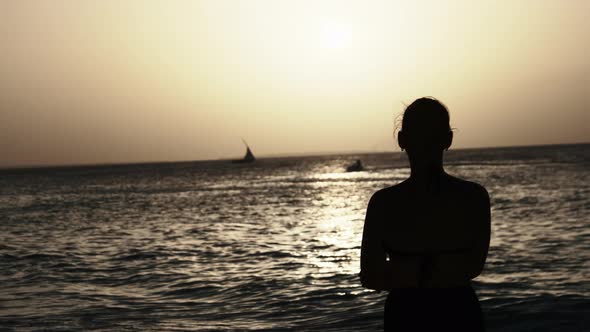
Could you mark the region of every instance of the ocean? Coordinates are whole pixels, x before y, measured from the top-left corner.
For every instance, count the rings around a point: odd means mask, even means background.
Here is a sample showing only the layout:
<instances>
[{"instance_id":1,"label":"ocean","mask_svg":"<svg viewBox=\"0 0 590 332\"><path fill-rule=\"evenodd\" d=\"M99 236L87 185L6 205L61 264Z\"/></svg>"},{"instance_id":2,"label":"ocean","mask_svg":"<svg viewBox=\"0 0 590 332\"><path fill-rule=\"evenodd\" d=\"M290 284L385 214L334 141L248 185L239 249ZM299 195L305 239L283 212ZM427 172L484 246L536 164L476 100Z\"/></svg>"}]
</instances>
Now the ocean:
<instances>
[{"instance_id":1,"label":"ocean","mask_svg":"<svg viewBox=\"0 0 590 332\"><path fill-rule=\"evenodd\" d=\"M227 161L214 161L0 170L0 331L207 331L245 330L256 331L378 331L382 328L385 294L363 289L358 279L361 236L367 202L374 191L400 182L410 174L406 157L401 153L384 153L258 159L254 164L233 164ZM483 184L490 193L492 208L492 239L485 270L473 283L482 305L488 331L590 331L590 144L569 145L452 150L445 157L447 173ZM345 166L360 158L367 170L347 174Z\"/></svg>"}]
</instances>

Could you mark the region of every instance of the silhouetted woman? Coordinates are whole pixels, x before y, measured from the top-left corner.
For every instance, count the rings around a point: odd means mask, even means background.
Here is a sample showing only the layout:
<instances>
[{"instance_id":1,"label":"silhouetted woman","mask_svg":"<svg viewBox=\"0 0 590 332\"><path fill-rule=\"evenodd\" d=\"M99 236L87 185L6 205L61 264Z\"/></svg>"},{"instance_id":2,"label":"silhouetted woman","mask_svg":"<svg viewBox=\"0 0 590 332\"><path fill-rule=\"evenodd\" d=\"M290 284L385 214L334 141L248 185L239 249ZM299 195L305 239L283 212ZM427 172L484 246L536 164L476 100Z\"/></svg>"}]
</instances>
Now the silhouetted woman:
<instances>
[{"instance_id":1,"label":"silhouetted woman","mask_svg":"<svg viewBox=\"0 0 590 332\"><path fill-rule=\"evenodd\" d=\"M402 127L398 134L398 142L401 149L406 151L410 162L411 176L399 184L377 191L371 198L367 210L363 234L361 254L361 282L364 287L380 291L385 290L389 291L385 306L385 331L484 331L482 315L479 303L470 281L481 273L487 256L490 237L490 208L488 192L481 185L453 177L443 170L443 151L450 147L453 136L446 107L436 100L429 98L420 98L407 107L403 115Z\"/></svg>"}]
</instances>

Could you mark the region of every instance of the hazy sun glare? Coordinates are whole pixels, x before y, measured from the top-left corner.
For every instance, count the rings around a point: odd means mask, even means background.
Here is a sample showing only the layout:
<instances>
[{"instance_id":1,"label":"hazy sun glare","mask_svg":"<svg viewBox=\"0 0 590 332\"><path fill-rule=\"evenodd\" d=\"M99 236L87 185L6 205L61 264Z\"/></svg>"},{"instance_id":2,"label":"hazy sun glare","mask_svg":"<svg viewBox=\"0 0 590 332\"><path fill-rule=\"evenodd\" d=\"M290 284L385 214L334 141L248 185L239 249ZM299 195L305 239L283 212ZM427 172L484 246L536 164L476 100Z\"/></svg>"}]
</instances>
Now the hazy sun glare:
<instances>
[{"instance_id":1,"label":"hazy sun glare","mask_svg":"<svg viewBox=\"0 0 590 332\"><path fill-rule=\"evenodd\" d=\"M276 154L393 150L393 118L414 98L426 95L436 96L450 107L453 126L459 128L455 142L457 147L575 142L588 141L589 65L585 55L590 53L586 2L538 1L527 0L508 3L460 1L200 1L24 1L0 3L0 30L3 50L0 54L0 122L2 165L113 162L152 160L176 160L236 157L244 152L239 137L245 137L258 155Z\"/></svg>"},{"instance_id":2,"label":"hazy sun glare","mask_svg":"<svg viewBox=\"0 0 590 332\"><path fill-rule=\"evenodd\" d=\"M321 31L321 43L324 48L333 49L340 49L340 50L352 47L352 32L350 27L346 25L333 22L328 22L323 25Z\"/></svg>"}]
</instances>

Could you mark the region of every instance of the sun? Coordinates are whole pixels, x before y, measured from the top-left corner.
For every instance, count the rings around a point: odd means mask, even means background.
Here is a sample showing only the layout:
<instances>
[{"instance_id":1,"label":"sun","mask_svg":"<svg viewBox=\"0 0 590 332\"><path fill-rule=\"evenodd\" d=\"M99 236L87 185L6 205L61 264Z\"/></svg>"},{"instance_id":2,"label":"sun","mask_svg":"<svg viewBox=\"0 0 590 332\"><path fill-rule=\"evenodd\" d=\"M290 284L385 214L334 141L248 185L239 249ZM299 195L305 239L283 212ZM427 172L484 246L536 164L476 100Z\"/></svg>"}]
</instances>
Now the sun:
<instances>
[{"instance_id":1,"label":"sun","mask_svg":"<svg viewBox=\"0 0 590 332\"><path fill-rule=\"evenodd\" d=\"M346 49L352 47L352 31L351 27L345 24L336 22L328 22L321 25L320 36L320 44L322 48L330 50L339 50Z\"/></svg>"}]
</instances>

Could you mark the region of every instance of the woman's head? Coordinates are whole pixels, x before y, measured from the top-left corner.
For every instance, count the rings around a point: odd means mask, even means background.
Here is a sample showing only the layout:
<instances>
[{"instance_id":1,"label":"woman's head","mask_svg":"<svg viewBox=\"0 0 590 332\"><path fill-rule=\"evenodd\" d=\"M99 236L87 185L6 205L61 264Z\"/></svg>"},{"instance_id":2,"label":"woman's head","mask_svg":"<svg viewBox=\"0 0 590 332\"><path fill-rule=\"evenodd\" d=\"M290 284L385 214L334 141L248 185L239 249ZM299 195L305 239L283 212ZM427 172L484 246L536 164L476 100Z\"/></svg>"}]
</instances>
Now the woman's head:
<instances>
[{"instance_id":1,"label":"woman's head","mask_svg":"<svg viewBox=\"0 0 590 332\"><path fill-rule=\"evenodd\" d=\"M422 97L416 100L407 107L403 114L401 129L398 133L398 143L401 148L407 150L409 154L432 154L439 153L451 146L453 134L449 122L449 114L447 108L440 102L433 98Z\"/></svg>"}]
</instances>

